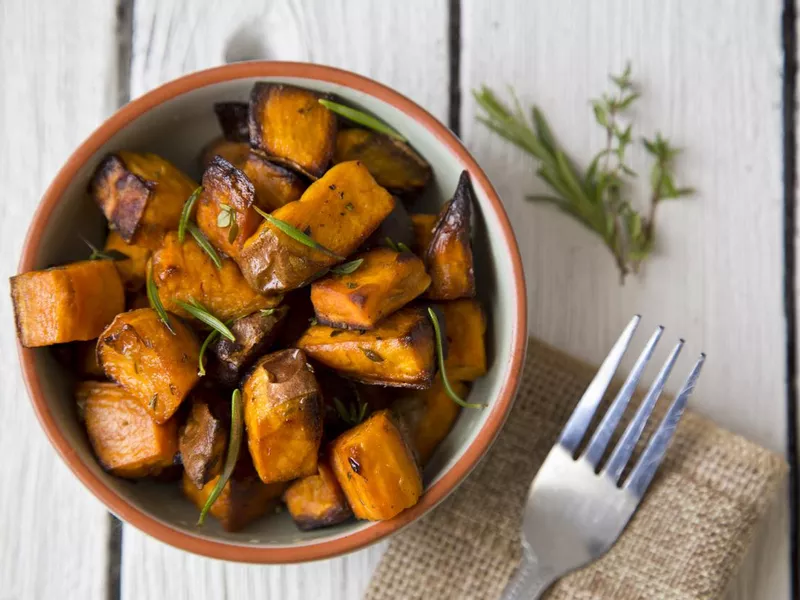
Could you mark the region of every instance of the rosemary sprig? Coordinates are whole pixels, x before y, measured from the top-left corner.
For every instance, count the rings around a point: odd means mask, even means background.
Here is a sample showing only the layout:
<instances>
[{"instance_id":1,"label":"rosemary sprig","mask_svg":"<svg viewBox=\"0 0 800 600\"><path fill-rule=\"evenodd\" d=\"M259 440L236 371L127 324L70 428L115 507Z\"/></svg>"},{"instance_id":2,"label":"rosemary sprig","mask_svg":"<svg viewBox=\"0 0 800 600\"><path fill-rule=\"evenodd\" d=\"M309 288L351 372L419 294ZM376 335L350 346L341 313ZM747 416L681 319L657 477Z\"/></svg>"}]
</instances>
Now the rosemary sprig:
<instances>
[{"instance_id":1,"label":"rosemary sprig","mask_svg":"<svg viewBox=\"0 0 800 600\"><path fill-rule=\"evenodd\" d=\"M352 426L357 425L362 422L366 414L368 407L369 406L358 397L357 403L350 403L347 408L339 399L340 398L334 396L333 401L336 409L339 415L344 422Z\"/></svg>"},{"instance_id":2,"label":"rosemary sprig","mask_svg":"<svg viewBox=\"0 0 800 600\"><path fill-rule=\"evenodd\" d=\"M238 235L239 229L236 219L236 212L234 208L226 204L222 203L220 205L221 212L217 215L217 226L223 229L229 228L228 237L228 242L232 244Z\"/></svg>"},{"instance_id":3,"label":"rosemary sprig","mask_svg":"<svg viewBox=\"0 0 800 600\"><path fill-rule=\"evenodd\" d=\"M347 262L331 268L330 272L337 274L344 275L351 274L357 270L365 260L361 259L362 258Z\"/></svg>"},{"instance_id":4,"label":"rosemary sprig","mask_svg":"<svg viewBox=\"0 0 800 600\"><path fill-rule=\"evenodd\" d=\"M210 344L213 343L220 334L216 329L213 329L207 336L204 341L200 348L198 359L199 368L198 370L198 374L201 378L206 375L204 360L204 356L207 349Z\"/></svg>"},{"instance_id":5,"label":"rosemary sprig","mask_svg":"<svg viewBox=\"0 0 800 600\"><path fill-rule=\"evenodd\" d=\"M156 286L153 278L152 265L149 265L146 284L146 293L150 307L156 312L159 318L169 331L174 335L176 334L170 322L169 317L160 299L157 286Z\"/></svg>"},{"instance_id":6,"label":"rosemary sprig","mask_svg":"<svg viewBox=\"0 0 800 600\"><path fill-rule=\"evenodd\" d=\"M232 342L236 341L234 334L230 330L227 325L213 315L201 304L195 300L190 298L190 302L186 302L179 300L175 302L192 316L217 331Z\"/></svg>"},{"instance_id":7,"label":"rosemary sprig","mask_svg":"<svg viewBox=\"0 0 800 600\"><path fill-rule=\"evenodd\" d=\"M202 526L209 511L219 497L232 475L239 456L243 435L243 407L240 389L235 389L232 394L231 405L231 427L227 453L224 466L222 472L204 506L197 522L197 527Z\"/></svg>"},{"instance_id":8,"label":"rosemary sprig","mask_svg":"<svg viewBox=\"0 0 800 600\"><path fill-rule=\"evenodd\" d=\"M186 229L194 206L196 201L203 189L203 186L198 186L193 192L184 204L181 214L178 227L178 239L181 244L184 242Z\"/></svg>"},{"instance_id":9,"label":"rosemary sprig","mask_svg":"<svg viewBox=\"0 0 800 600\"><path fill-rule=\"evenodd\" d=\"M467 402L458 396L452 388L446 372L443 348L442 335L438 319L433 309L429 307L428 313L434 329L436 346L436 351L440 375L446 392L451 399L457 404L465 408L469 408L480 409L485 408L485 405L477 403L471 403Z\"/></svg>"},{"instance_id":10,"label":"rosemary sprig","mask_svg":"<svg viewBox=\"0 0 800 600\"><path fill-rule=\"evenodd\" d=\"M272 225L288 236L297 241L328 256L337 260L345 260L345 258L337 254L314 240L309 236L303 232L286 222L276 218L255 206L253 206L257 213L259 214Z\"/></svg>"},{"instance_id":11,"label":"rosemary sprig","mask_svg":"<svg viewBox=\"0 0 800 600\"><path fill-rule=\"evenodd\" d=\"M408 141L404 136L389 126L374 117L359 110L325 99L319 99L319 103L335 113L353 122L373 130L387 135L403 142Z\"/></svg>"},{"instance_id":12,"label":"rosemary sprig","mask_svg":"<svg viewBox=\"0 0 800 600\"><path fill-rule=\"evenodd\" d=\"M397 248L399 252L403 252L412 253L411 249L405 244L402 242L397 242Z\"/></svg>"},{"instance_id":13,"label":"rosemary sprig","mask_svg":"<svg viewBox=\"0 0 800 600\"><path fill-rule=\"evenodd\" d=\"M207 254L215 265L217 269L222 270L222 261L214 248L206 237L194 222L188 222L186 227L196 242Z\"/></svg>"},{"instance_id":14,"label":"rosemary sprig","mask_svg":"<svg viewBox=\"0 0 800 600\"><path fill-rule=\"evenodd\" d=\"M629 179L637 175L626 161L626 152L634 140L632 123L624 127L620 122L621 115L640 97L631 80L631 72L629 64L620 76L610 76L616 90L613 95L606 94L592 101L595 120L606 132L606 145L593 159L586 170L581 172L558 143L542 113L536 106L532 106L530 123L526 118L517 99L513 109L501 102L493 91L485 86L473 92L476 100L485 113L477 119L493 131L531 155L537 162L537 173L553 191L551 195L529 196L529 200L551 204L580 223L601 238L612 254L619 270L621 283L630 272L636 273L653 248L655 237L654 227L656 206L663 200L693 194L692 188L678 187L674 182L672 162L679 151L658 133L653 140L643 139L644 148L655 160L651 175L651 190L649 211L644 217L634 208L628 195Z\"/></svg>"},{"instance_id":15,"label":"rosemary sprig","mask_svg":"<svg viewBox=\"0 0 800 600\"><path fill-rule=\"evenodd\" d=\"M81 237L81 238L91 251L89 258L89 260L109 260L118 261L127 260L131 257L115 249L105 250L101 250L95 246L85 238Z\"/></svg>"}]
</instances>

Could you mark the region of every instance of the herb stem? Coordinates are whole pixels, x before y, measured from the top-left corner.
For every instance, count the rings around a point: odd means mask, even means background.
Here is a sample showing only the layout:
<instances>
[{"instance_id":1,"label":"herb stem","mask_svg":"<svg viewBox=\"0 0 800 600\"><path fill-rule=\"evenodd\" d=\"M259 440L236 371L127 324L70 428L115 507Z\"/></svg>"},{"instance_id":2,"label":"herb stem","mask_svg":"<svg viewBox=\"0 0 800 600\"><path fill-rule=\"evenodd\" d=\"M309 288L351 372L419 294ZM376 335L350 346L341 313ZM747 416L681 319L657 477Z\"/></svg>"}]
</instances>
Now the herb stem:
<instances>
[{"instance_id":1,"label":"herb stem","mask_svg":"<svg viewBox=\"0 0 800 600\"><path fill-rule=\"evenodd\" d=\"M446 372L443 350L442 335L438 319L433 309L429 307L428 313L434 329L436 346L436 351L439 367L440 376L446 392L451 399L460 406L465 408L480 409L485 408L485 405L477 403L470 403L460 398L452 388Z\"/></svg>"},{"instance_id":2,"label":"herb stem","mask_svg":"<svg viewBox=\"0 0 800 600\"><path fill-rule=\"evenodd\" d=\"M170 322L168 314L163 305L160 299L159 293L153 277L152 264L148 266L148 272L146 284L146 293L150 306L157 314L159 318L169 331L174 335L177 335Z\"/></svg>"},{"instance_id":3,"label":"herb stem","mask_svg":"<svg viewBox=\"0 0 800 600\"><path fill-rule=\"evenodd\" d=\"M335 253L292 225L275 217L253 205L254 210L272 225L279 230L291 238L338 261L342 261L346 258Z\"/></svg>"},{"instance_id":4,"label":"herb stem","mask_svg":"<svg viewBox=\"0 0 800 600\"><path fill-rule=\"evenodd\" d=\"M203 189L203 186L198 186L193 192L184 204L181 214L178 227L178 240L181 244L184 242L186 229L194 206L196 201Z\"/></svg>"},{"instance_id":5,"label":"herb stem","mask_svg":"<svg viewBox=\"0 0 800 600\"><path fill-rule=\"evenodd\" d=\"M407 142L406 138L401 134L381 121L370 115L361 111L323 98L319 99L319 103L335 113L351 121L383 134L387 135L402 142Z\"/></svg>"},{"instance_id":6,"label":"herb stem","mask_svg":"<svg viewBox=\"0 0 800 600\"><path fill-rule=\"evenodd\" d=\"M213 315L207 309L194 299L190 299L189 303L179 300L175 302L192 316L217 331L232 342L237 341L234 335L230 330L223 322Z\"/></svg>"}]
</instances>

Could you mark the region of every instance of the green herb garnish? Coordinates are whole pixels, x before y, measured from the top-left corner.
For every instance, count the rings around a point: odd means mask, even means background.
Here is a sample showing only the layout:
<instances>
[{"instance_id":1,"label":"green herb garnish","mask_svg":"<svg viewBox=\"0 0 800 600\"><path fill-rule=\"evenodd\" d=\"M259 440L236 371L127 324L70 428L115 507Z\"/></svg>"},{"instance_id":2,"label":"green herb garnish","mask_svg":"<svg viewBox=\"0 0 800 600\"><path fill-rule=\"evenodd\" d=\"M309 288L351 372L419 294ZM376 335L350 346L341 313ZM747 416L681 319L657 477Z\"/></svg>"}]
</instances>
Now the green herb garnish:
<instances>
[{"instance_id":1,"label":"green herb garnish","mask_svg":"<svg viewBox=\"0 0 800 600\"><path fill-rule=\"evenodd\" d=\"M228 242L232 244L238 235L239 229L236 219L236 212L234 208L221 202L220 207L221 210L217 217L217 226L223 229L229 228L228 237Z\"/></svg>"},{"instance_id":2,"label":"green herb garnish","mask_svg":"<svg viewBox=\"0 0 800 600\"><path fill-rule=\"evenodd\" d=\"M374 362L384 362L385 359L378 353L368 348L360 347L361 350L365 355L368 359Z\"/></svg>"},{"instance_id":3,"label":"green herb garnish","mask_svg":"<svg viewBox=\"0 0 800 600\"><path fill-rule=\"evenodd\" d=\"M230 330L223 322L209 312L208 309L194 299L190 299L189 303L179 300L175 301L178 305L195 318L217 331L232 342L236 341L234 334Z\"/></svg>"},{"instance_id":4,"label":"green herb garnish","mask_svg":"<svg viewBox=\"0 0 800 600\"><path fill-rule=\"evenodd\" d=\"M146 284L146 293L150 307L155 311L162 322L174 336L175 332L171 325L168 315L160 299L157 286L155 284L152 271L152 266L149 266Z\"/></svg>"},{"instance_id":5,"label":"green herb garnish","mask_svg":"<svg viewBox=\"0 0 800 600\"><path fill-rule=\"evenodd\" d=\"M333 400L337 412L343 421L349 425L354 426L362 422L366 414L368 407L369 406L358 397L357 403L349 403L348 407L345 407L338 397L334 397Z\"/></svg>"},{"instance_id":6,"label":"green herb garnish","mask_svg":"<svg viewBox=\"0 0 800 600\"><path fill-rule=\"evenodd\" d=\"M209 511L219 497L232 475L239 457L243 434L243 409L240 389L235 389L232 394L231 405L231 423L228 449L223 470L217 482L207 500L202 510L197 523L197 527L202 526Z\"/></svg>"},{"instance_id":7,"label":"green herb garnish","mask_svg":"<svg viewBox=\"0 0 800 600\"><path fill-rule=\"evenodd\" d=\"M389 236L385 237L385 241L389 248L395 251L395 252L399 252L400 251L398 246Z\"/></svg>"},{"instance_id":8,"label":"green herb garnish","mask_svg":"<svg viewBox=\"0 0 800 600\"><path fill-rule=\"evenodd\" d=\"M551 188L553 194L532 196L528 200L551 204L580 223L601 238L612 254L619 270L622 283L630 271L635 273L654 248L654 227L656 207L664 200L683 197L694 193L691 188L679 187L675 184L672 163L679 151L658 133L653 140L643 139L644 149L656 160L651 172L649 210L645 217L632 206L628 191L630 179L637 174L626 162L626 151L633 141L632 125L622 126L618 119L639 97L630 78L630 64L621 75L611 77L616 93L592 101L595 120L606 131L606 146L594 158L583 173L558 144L541 111L534 105L530 122L526 118L517 99L513 110L499 100L493 91L485 87L472 93L485 114L477 118L490 129L531 155L538 162L537 173Z\"/></svg>"},{"instance_id":9,"label":"green herb garnish","mask_svg":"<svg viewBox=\"0 0 800 600\"><path fill-rule=\"evenodd\" d=\"M184 204L181 214L178 226L178 239L181 244L184 242L186 229L195 203L203 189L202 186L198 186L193 192Z\"/></svg>"},{"instance_id":10,"label":"green herb garnish","mask_svg":"<svg viewBox=\"0 0 800 600\"><path fill-rule=\"evenodd\" d=\"M272 225L291 238L311 248L319 251L337 260L343 260L346 258L336 254L329 249L314 240L306 234L288 223L274 217L255 206L253 206L257 213L259 214Z\"/></svg>"},{"instance_id":11,"label":"green herb garnish","mask_svg":"<svg viewBox=\"0 0 800 600\"><path fill-rule=\"evenodd\" d=\"M198 375L201 377L205 376L206 374L204 362L204 355L208 347L220 334L215 328L208 334L200 348L198 360L199 367L198 371Z\"/></svg>"},{"instance_id":12,"label":"green herb garnish","mask_svg":"<svg viewBox=\"0 0 800 600\"><path fill-rule=\"evenodd\" d=\"M446 392L451 399L457 404L465 408L473 408L478 409L485 408L485 405L474 403L469 403L459 397L452 388L446 373L445 362L443 353L442 336L438 319L433 309L429 307L428 313L434 329L436 345L436 350L439 367L439 372Z\"/></svg>"},{"instance_id":13,"label":"green herb garnish","mask_svg":"<svg viewBox=\"0 0 800 600\"><path fill-rule=\"evenodd\" d=\"M364 261L364 259L358 259L330 268L330 272L337 274L344 275L351 274L357 270L361 265Z\"/></svg>"},{"instance_id":14,"label":"green herb garnish","mask_svg":"<svg viewBox=\"0 0 800 600\"><path fill-rule=\"evenodd\" d=\"M262 315L269 316L275 313L278 310L275 308L269 308L265 309L260 309L260 312Z\"/></svg>"},{"instance_id":15,"label":"green herb garnish","mask_svg":"<svg viewBox=\"0 0 800 600\"><path fill-rule=\"evenodd\" d=\"M188 221L186 227L197 243L207 254L218 269L222 270L222 261L214 248L210 243L206 237L194 223Z\"/></svg>"},{"instance_id":16,"label":"green herb garnish","mask_svg":"<svg viewBox=\"0 0 800 600\"><path fill-rule=\"evenodd\" d=\"M402 242L398 242L397 244L397 248L399 252L405 252L412 253L411 249L405 244Z\"/></svg>"},{"instance_id":17,"label":"green herb garnish","mask_svg":"<svg viewBox=\"0 0 800 600\"><path fill-rule=\"evenodd\" d=\"M376 118L361 111L326 99L319 99L319 103L335 113L353 122L373 130L387 135L403 142L407 141L405 137L395 130Z\"/></svg>"},{"instance_id":18,"label":"green herb garnish","mask_svg":"<svg viewBox=\"0 0 800 600\"><path fill-rule=\"evenodd\" d=\"M131 257L115 249L105 250L100 250L85 238L81 237L81 238L91 251L89 258L89 260L109 260L118 261L127 260Z\"/></svg>"}]
</instances>

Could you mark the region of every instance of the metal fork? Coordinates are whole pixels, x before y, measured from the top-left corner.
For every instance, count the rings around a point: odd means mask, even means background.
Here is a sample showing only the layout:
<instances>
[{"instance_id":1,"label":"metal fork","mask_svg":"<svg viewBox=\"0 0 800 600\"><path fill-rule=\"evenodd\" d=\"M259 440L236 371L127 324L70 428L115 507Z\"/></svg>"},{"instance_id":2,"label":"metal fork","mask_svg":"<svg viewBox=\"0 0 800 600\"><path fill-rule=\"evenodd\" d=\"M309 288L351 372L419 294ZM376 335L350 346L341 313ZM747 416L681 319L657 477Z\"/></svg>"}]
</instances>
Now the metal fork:
<instances>
[{"instance_id":1,"label":"metal fork","mask_svg":"<svg viewBox=\"0 0 800 600\"><path fill-rule=\"evenodd\" d=\"M641 319L637 314L628 325L613 347L585 392L535 478L530 488L521 531L523 555L521 564L504 593L504 600L537 599L556 579L598 558L611 548L634 513L662 460L698 378L706 354L701 354L681 389L640 458L623 483L621 477L684 343L681 339L668 357L638 410L603 467L599 470L601 460L663 331L660 326L651 337L581 456L575 456L599 404Z\"/></svg>"}]
</instances>

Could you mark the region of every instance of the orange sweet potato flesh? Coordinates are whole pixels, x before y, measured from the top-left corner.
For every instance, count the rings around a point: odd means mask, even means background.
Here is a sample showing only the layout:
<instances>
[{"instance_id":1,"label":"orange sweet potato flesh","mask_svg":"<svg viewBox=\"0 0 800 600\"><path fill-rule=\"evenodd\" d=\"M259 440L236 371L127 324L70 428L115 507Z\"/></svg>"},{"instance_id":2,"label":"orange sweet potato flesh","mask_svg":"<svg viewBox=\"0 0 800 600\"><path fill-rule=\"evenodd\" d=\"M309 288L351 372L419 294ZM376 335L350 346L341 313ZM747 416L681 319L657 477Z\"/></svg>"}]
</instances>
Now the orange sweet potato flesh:
<instances>
[{"instance_id":1,"label":"orange sweet potato flesh","mask_svg":"<svg viewBox=\"0 0 800 600\"><path fill-rule=\"evenodd\" d=\"M282 84L256 83L251 91L249 120L251 145L264 151L273 161L280 162L313 178L319 177L325 172L332 158L337 132L337 116L318 102L323 96L313 91Z\"/></svg>"},{"instance_id":2,"label":"orange sweet potato flesh","mask_svg":"<svg viewBox=\"0 0 800 600\"><path fill-rule=\"evenodd\" d=\"M361 265L353 273L329 275L313 283L311 287L311 298L318 322L333 327L347 329L373 329L380 320L401 308L426 290L431 281L421 260L409 252L397 252L388 248L378 248L356 256L353 260L362 260Z\"/></svg>"},{"instance_id":3,"label":"orange sweet potato flesh","mask_svg":"<svg viewBox=\"0 0 800 600\"><path fill-rule=\"evenodd\" d=\"M445 365L447 374L450 381L472 381L486 374L487 366L485 344L484 338L486 330L486 319L479 303L472 299L463 299L440 304L444 317L444 326L448 350Z\"/></svg>"},{"instance_id":4,"label":"orange sweet potato flesh","mask_svg":"<svg viewBox=\"0 0 800 600\"><path fill-rule=\"evenodd\" d=\"M304 232L336 255L347 256L356 250L380 224L393 209L395 201L387 191L378 185L363 165L357 162L347 162L335 166L309 187L298 201L289 203L273 212L272 216ZM237 260L245 277L253 288L263 293L284 292L304 286L339 260L290 237L265 220L255 234L246 241Z\"/></svg>"},{"instance_id":5,"label":"orange sweet potato flesh","mask_svg":"<svg viewBox=\"0 0 800 600\"><path fill-rule=\"evenodd\" d=\"M113 261L107 260L78 262L45 270L28 272L9 278L17 331L21 344L26 347L38 347L74 341L83 341L96 338L118 313L124 311L125 301L123 285Z\"/></svg>"},{"instance_id":6,"label":"orange sweet potato flesh","mask_svg":"<svg viewBox=\"0 0 800 600\"><path fill-rule=\"evenodd\" d=\"M470 227L471 207L474 195L468 173L463 171L453 198L442 210L426 253L426 267L433 280L427 294L429 298L440 300L449 300L475 296L475 288L472 251L470 237Z\"/></svg>"},{"instance_id":7,"label":"orange sweet potato flesh","mask_svg":"<svg viewBox=\"0 0 800 600\"><path fill-rule=\"evenodd\" d=\"M391 519L404 510L416 504L422 493L422 481L420 472L412 451L401 430L388 410L383 410L375 413L365 421L338 437L330 446L332 469L348 500L354 514L358 519L377 520Z\"/></svg>"},{"instance_id":8,"label":"orange sweet potato flesh","mask_svg":"<svg viewBox=\"0 0 800 600\"><path fill-rule=\"evenodd\" d=\"M430 389L397 400L393 407L393 411L404 425L412 447L416 452L421 464L426 464L438 446L451 430L460 411L460 407L449 397L443 385L441 378L438 375ZM450 381L452 389L462 398L466 398L468 391L467 384L460 381Z\"/></svg>"},{"instance_id":9,"label":"orange sweet potato flesh","mask_svg":"<svg viewBox=\"0 0 800 600\"><path fill-rule=\"evenodd\" d=\"M211 403L200 398L196 398L192 402L187 420L180 430L179 435L179 448L186 477L199 489L220 473L224 462L228 436L227 428L221 419L216 417Z\"/></svg>"},{"instance_id":10,"label":"orange sweet potato flesh","mask_svg":"<svg viewBox=\"0 0 800 600\"><path fill-rule=\"evenodd\" d=\"M127 478L139 478L158 475L172 466L178 447L177 425L174 420L158 425L139 402L115 383L88 381L79 384L76 391L76 398L93 449L102 467L115 475Z\"/></svg>"},{"instance_id":11,"label":"orange sweet potato flesh","mask_svg":"<svg viewBox=\"0 0 800 600\"><path fill-rule=\"evenodd\" d=\"M354 128L341 131L337 134L334 156L334 163L356 160L363 162L376 180L383 187L399 192L408 192L423 189L431 177L431 169L429 164L407 144L384 134L363 129Z\"/></svg>"},{"instance_id":12,"label":"orange sweet potato flesh","mask_svg":"<svg viewBox=\"0 0 800 600\"><path fill-rule=\"evenodd\" d=\"M244 419L247 432L249 450L256 470L264 483L287 481L313 474L317 471L317 456L321 441L323 420L321 393L311 367L307 362L306 356L301 350L289 349L270 354L258 361L243 385Z\"/></svg>"},{"instance_id":13,"label":"orange sweet potato flesh","mask_svg":"<svg viewBox=\"0 0 800 600\"><path fill-rule=\"evenodd\" d=\"M295 481L285 490L283 498L290 514L299 529L305 531L335 525L352 517L352 512L345 496L331 468L324 460L320 459L317 473Z\"/></svg>"},{"instance_id":14,"label":"orange sweet potato flesh","mask_svg":"<svg viewBox=\"0 0 800 600\"><path fill-rule=\"evenodd\" d=\"M425 255L432 239L434 228L438 219L438 215L433 215L417 213L412 213L410 216L414 232L414 242L411 248L417 255L421 256Z\"/></svg>"},{"instance_id":15,"label":"orange sweet potato flesh","mask_svg":"<svg viewBox=\"0 0 800 600\"><path fill-rule=\"evenodd\" d=\"M177 228L184 203L198 185L169 162L155 154L121 151L105 158L97 168L90 183L89 191L111 224L127 242L140 242L140 238L147 238Z\"/></svg>"},{"instance_id":16,"label":"orange sweet potato flesh","mask_svg":"<svg viewBox=\"0 0 800 600\"><path fill-rule=\"evenodd\" d=\"M154 281L158 289L160 299L167 310L186 318L190 317L177 301L188 303L192 300L199 302L215 316L224 321L240 318L258 310L275 307L281 300L278 296L267 297L256 292L247 283L235 263L227 258L222 258L222 268L218 270L207 253L188 235L182 245L178 240L176 232L171 232L165 237L163 246L153 254L151 261Z\"/></svg>"},{"instance_id":17,"label":"orange sweet potato flesh","mask_svg":"<svg viewBox=\"0 0 800 600\"><path fill-rule=\"evenodd\" d=\"M119 273L126 290L133 292L143 288L146 280L146 273L147 263L152 253L153 248L136 243L127 243L117 231L110 231L107 237L104 250L115 250L124 254L130 258L126 260L116 260L114 263Z\"/></svg>"},{"instance_id":18,"label":"orange sweet potato flesh","mask_svg":"<svg viewBox=\"0 0 800 600\"><path fill-rule=\"evenodd\" d=\"M175 412L188 393L199 379L197 371L199 344L190 328L173 314L170 319L174 334L162 323L154 310L146 308L120 314L100 336L97 349L98 361L109 379L118 383L148 411L157 423L165 423Z\"/></svg>"},{"instance_id":19,"label":"orange sweet potato flesh","mask_svg":"<svg viewBox=\"0 0 800 600\"><path fill-rule=\"evenodd\" d=\"M309 328L297 343L311 358L347 377L364 383L388 386L424 389L430 386L434 372L434 345L432 325L421 309L407 307L400 310L385 319L372 330L342 330L323 325L315 325Z\"/></svg>"},{"instance_id":20,"label":"orange sweet potato flesh","mask_svg":"<svg viewBox=\"0 0 800 600\"><path fill-rule=\"evenodd\" d=\"M204 169L208 167L215 157L220 157L232 164L239 165L243 163L251 150L250 146L248 142L239 142L229 140L223 137L220 137L213 140L202 150L201 157L201 165Z\"/></svg>"},{"instance_id":21,"label":"orange sweet potato flesh","mask_svg":"<svg viewBox=\"0 0 800 600\"><path fill-rule=\"evenodd\" d=\"M266 212L271 212L289 203L300 199L308 186L307 182L303 178L292 171L280 165L273 163L256 151L251 151L242 163L240 167L253 184L255 190L257 206Z\"/></svg>"}]
</instances>

